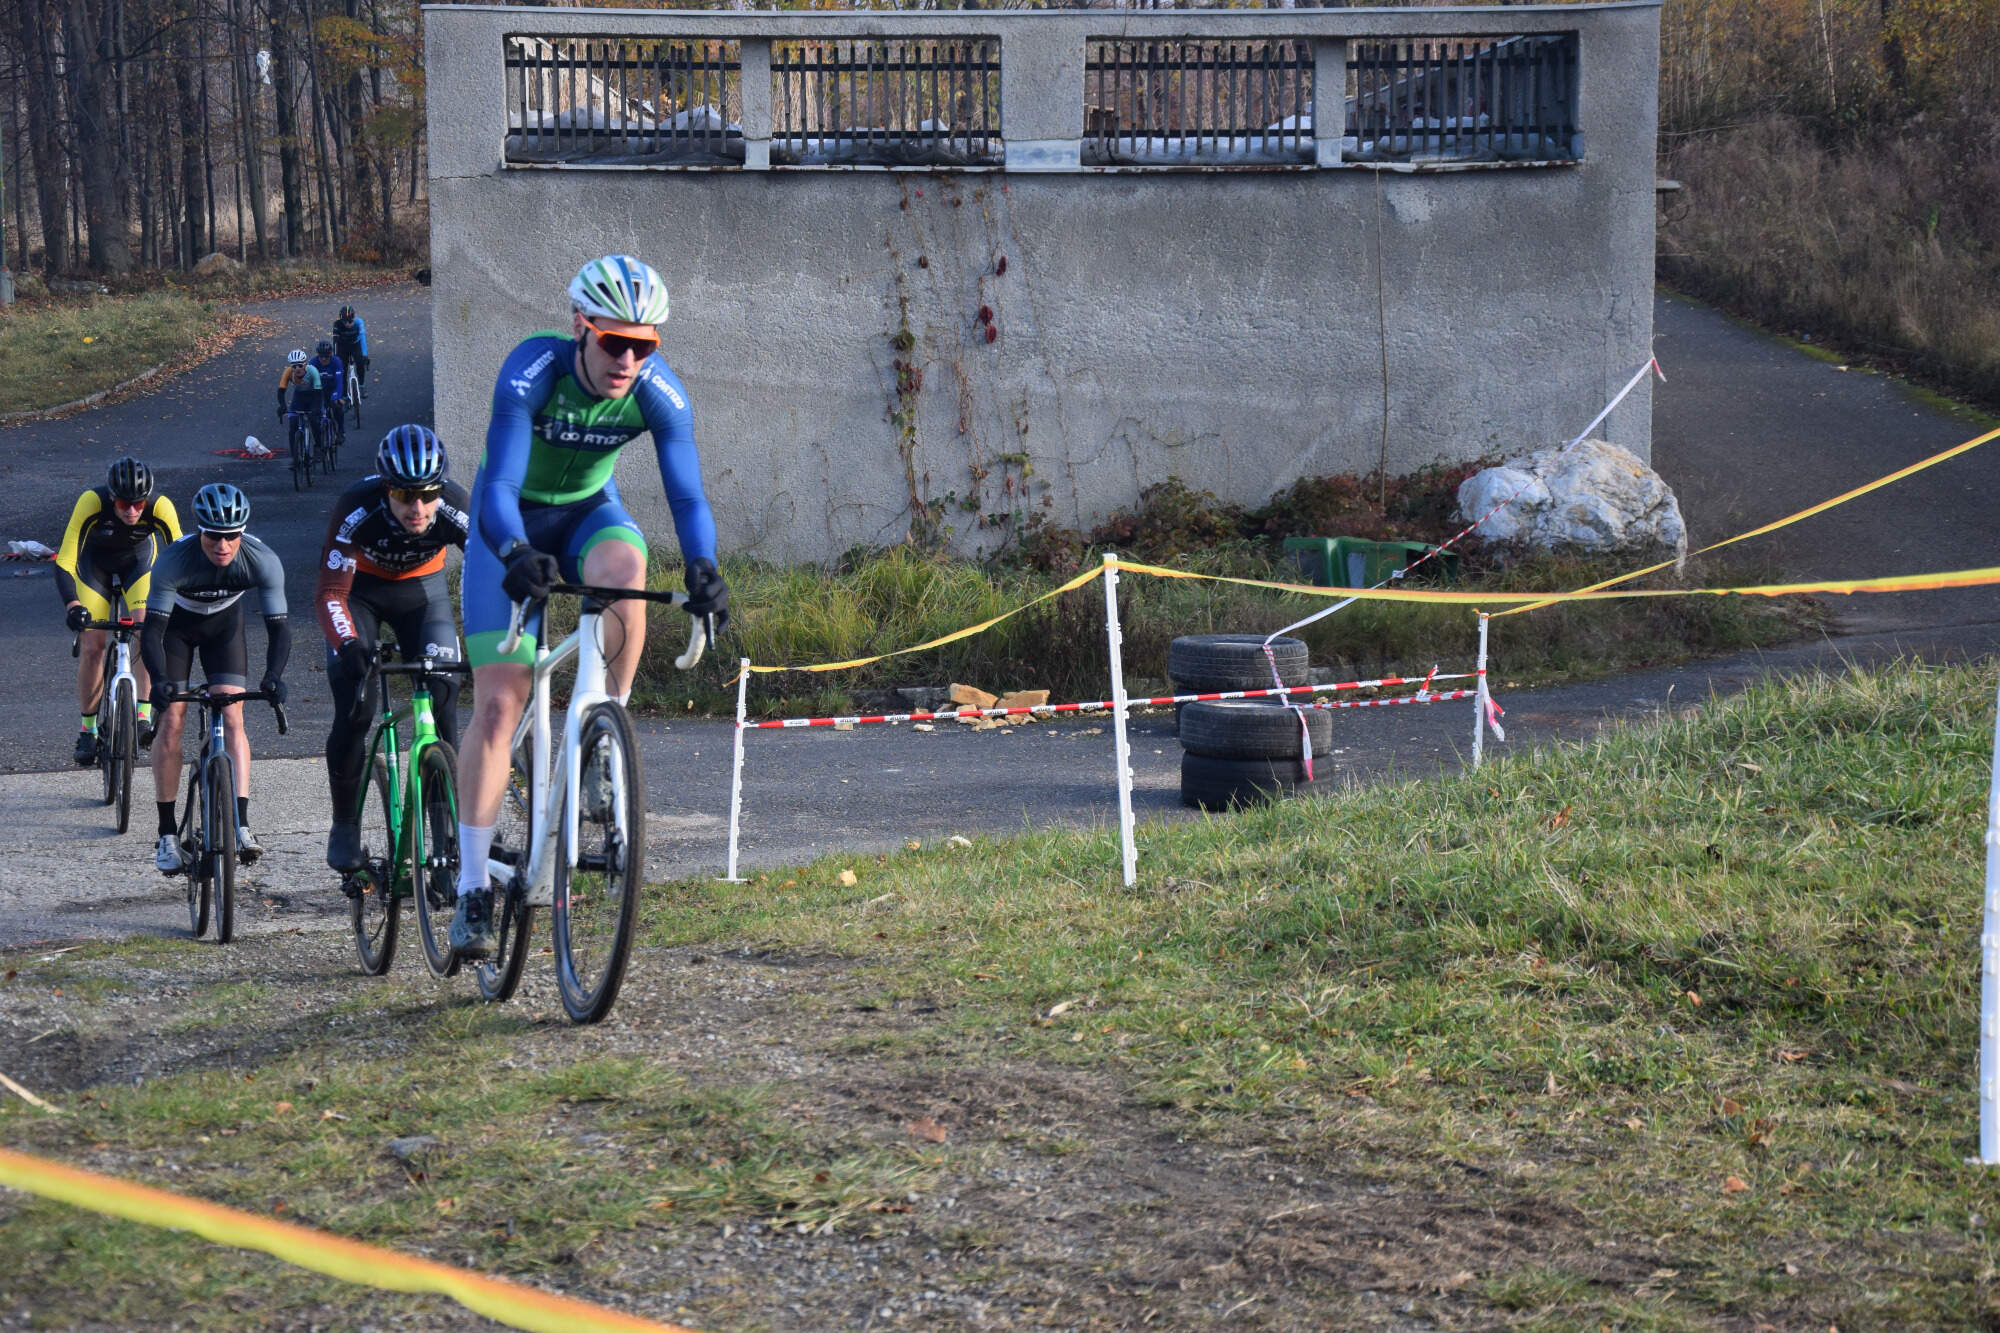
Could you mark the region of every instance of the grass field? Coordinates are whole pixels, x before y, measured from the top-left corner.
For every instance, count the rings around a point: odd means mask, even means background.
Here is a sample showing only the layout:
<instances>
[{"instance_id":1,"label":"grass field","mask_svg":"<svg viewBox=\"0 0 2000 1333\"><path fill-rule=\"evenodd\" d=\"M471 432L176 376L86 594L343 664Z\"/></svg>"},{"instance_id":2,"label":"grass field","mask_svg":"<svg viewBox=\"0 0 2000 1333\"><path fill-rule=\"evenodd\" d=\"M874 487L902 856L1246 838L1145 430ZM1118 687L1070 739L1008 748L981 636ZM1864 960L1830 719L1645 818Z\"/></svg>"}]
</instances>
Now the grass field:
<instances>
[{"instance_id":1,"label":"grass field","mask_svg":"<svg viewBox=\"0 0 2000 1333\"><path fill-rule=\"evenodd\" d=\"M1120 888L1115 837L1067 832L822 862L735 886L693 881L654 889L630 988L607 1026L570 1030L545 993L490 1008L404 964L386 985L355 977L338 938L209 948L163 940L5 957L9 1072L66 1108L58 1118L6 1101L0 1135L10 1145L715 1328L849 1326L785 1313L792 1253L806 1254L831 1293L869 1264L1030 1327L1205 1326L1236 1301L1249 1328L1351 1328L1400 1314L1439 1327L1598 1329L1977 1327L2000 1319L1992 1178L1962 1163L1974 1149L1982 839L1994 720L1990 671L1905 663L1880 672L1776 686L1593 742L1512 756L1480 772L1145 831L1138 891ZM342 1300L331 1281L41 1202L0 1195L0 1313L32 1306L35 1326L187 1320L195 1328L312 1321ZM1212 1266L1172 1265L1217 1219L1245 1217L1291 1247L1266 1270L1239 1236ZM1046 1200L966 1217L964 1202L991 1178L1045 1181ZM924 1095L981 1079L1006 1089L1004 1118ZM1385 1236L1424 1265L1378 1310ZM446 1146L414 1168L384 1158L387 1138L424 1131ZM1176 1205L1168 1151L1206 1162L1194 1195ZM368 1309L436 1327L436 1302L383 1297ZM939 1304L923 1327L1006 1327ZM1286 1233L1321 1208L1358 1198L1342 1224ZM1103 1267L1109 1235L1143 1254Z\"/></svg>"},{"instance_id":2,"label":"grass field","mask_svg":"<svg viewBox=\"0 0 2000 1333\"><path fill-rule=\"evenodd\" d=\"M214 303L180 291L157 291L133 296L101 296L75 304L24 304L0 309L0 415L53 407L117 385L161 364L183 356L208 338L223 318Z\"/></svg>"}]
</instances>

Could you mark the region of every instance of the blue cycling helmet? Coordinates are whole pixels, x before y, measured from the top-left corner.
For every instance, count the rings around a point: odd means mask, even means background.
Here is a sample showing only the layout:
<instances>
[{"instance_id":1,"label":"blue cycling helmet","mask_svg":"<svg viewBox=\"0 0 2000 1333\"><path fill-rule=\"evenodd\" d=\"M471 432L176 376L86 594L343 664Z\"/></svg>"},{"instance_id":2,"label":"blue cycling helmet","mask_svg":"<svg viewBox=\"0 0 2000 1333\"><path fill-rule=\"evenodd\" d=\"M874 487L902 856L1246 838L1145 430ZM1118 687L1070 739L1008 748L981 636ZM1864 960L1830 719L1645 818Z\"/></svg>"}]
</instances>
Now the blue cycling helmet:
<instances>
[{"instance_id":1,"label":"blue cycling helmet","mask_svg":"<svg viewBox=\"0 0 2000 1333\"><path fill-rule=\"evenodd\" d=\"M406 424L393 429L381 439L376 456L378 472L392 485L407 487L427 487L439 485L445 476L447 461L444 446L433 431L419 424Z\"/></svg>"},{"instance_id":2,"label":"blue cycling helmet","mask_svg":"<svg viewBox=\"0 0 2000 1333\"><path fill-rule=\"evenodd\" d=\"M224 533L239 533L247 527L250 508L247 498L239 488L225 481L206 484L195 494L192 510L197 527L205 532Z\"/></svg>"}]
</instances>

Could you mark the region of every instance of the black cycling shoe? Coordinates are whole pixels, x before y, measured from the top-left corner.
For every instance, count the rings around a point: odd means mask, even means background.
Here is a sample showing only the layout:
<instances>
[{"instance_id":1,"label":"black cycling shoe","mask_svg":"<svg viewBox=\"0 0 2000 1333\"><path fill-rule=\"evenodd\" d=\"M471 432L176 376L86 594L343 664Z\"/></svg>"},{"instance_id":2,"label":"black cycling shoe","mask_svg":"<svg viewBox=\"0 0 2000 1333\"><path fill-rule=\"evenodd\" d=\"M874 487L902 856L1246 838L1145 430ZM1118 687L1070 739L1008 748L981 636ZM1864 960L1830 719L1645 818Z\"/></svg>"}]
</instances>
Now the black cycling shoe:
<instances>
[{"instance_id":1,"label":"black cycling shoe","mask_svg":"<svg viewBox=\"0 0 2000 1333\"><path fill-rule=\"evenodd\" d=\"M98 740L94 731L79 731L73 753L75 763L79 766L87 767L95 764L98 756Z\"/></svg>"},{"instance_id":2,"label":"black cycling shoe","mask_svg":"<svg viewBox=\"0 0 2000 1333\"><path fill-rule=\"evenodd\" d=\"M150 748L155 738L157 730L156 722L151 717L139 721L137 731L137 741L140 748L145 749Z\"/></svg>"},{"instance_id":3,"label":"black cycling shoe","mask_svg":"<svg viewBox=\"0 0 2000 1333\"><path fill-rule=\"evenodd\" d=\"M489 889L460 896L449 934L450 946L459 957L467 959L482 959L490 955L493 945L491 922L492 894Z\"/></svg>"},{"instance_id":4,"label":"black cycling shoe","mask_svg":"<svg viewBox=\"0 0 2000 1333\"><path fill-rule=\"evenodd\" d=\"M327 846L326 859L330 869L349 875L364 865L364 855L358 823L353 821L335 821L332 825Z\"/></svg>"}]
</instances>

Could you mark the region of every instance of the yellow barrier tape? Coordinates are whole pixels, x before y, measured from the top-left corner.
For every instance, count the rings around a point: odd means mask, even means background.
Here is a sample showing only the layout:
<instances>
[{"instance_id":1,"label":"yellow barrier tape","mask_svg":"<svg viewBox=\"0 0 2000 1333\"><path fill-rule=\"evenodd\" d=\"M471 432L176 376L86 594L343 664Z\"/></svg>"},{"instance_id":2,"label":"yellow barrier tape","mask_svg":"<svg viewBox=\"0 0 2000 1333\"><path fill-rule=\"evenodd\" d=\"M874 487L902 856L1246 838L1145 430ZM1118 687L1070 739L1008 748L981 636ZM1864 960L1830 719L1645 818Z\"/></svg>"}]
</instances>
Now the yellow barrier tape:
<instances>
[{"instance_id":1,"label":"yellow barrier tape","mask_svg":"<svg viewBox=\"0 0 2000 1333\"><path fill-rule=\"evenodd\" d=\"M781 666L751 665L746 668L750 673L767 674L795 671L804 672L822 672L855 668L893 657L927 650L975 635L1042 602L1077 589L1102 575L1102 565L1087 570L1060 586L997 616L924 643L871 656L843 661L800 666Z\"/></svg>"},{"instance_id":2,"label":"yellow barrier tape","mask_svg":"<svg viewBox=\"0 0 2000 1333\"><path fill-rule=\"evenodd\" d=\"M0 1149L0 1183L76 1206L156 1227L190 1231L217 1243L265 1252L289 1263L359 1285L400 1292L442 1294L497 1322L533 1333L595 1333L604 1329L639 1333L692 1333L682 1326L651 1321L531 1287L451 1267L327 1233Z\"/></svg>"},{"instance_id":3,"label":"yellow barrier tape","mask_svg":"<svg viewBox=\"0 0 2000 1333\"><path fill-rule=\"evenodd\" d=\"M1540 603L1613 600L1623 598L1748 595L1767 596L1901 592L2000 584L2000 567L1869 579L1721 588L1667 589L1630 589L1560 593L1449 592L1432 590L1335 588L1203 574L1120 561L1114 566L1121 571L1171 578L1215 581L1316 596L1406 602L1473 604Z\"/></svg>"},{"instance_id":4,"label":"yellow barrier tape","mask_svg":"<svg viewBox=\"0 0 2000 1333\"><path fill-rule=\"evenodd\" d=\"M1692 554L1697 556L1791 525L1943 462L2000 437L2000 429L1996 429L1849 491L1772 522L1704 547ZM1588 586L1579 592L1594 592L1613 587L1658 571L1676 563L1669 560ZM1493 619L1524 613L1551 604L1552 599L1500 611Z\"/></svg>"}]
</instances>

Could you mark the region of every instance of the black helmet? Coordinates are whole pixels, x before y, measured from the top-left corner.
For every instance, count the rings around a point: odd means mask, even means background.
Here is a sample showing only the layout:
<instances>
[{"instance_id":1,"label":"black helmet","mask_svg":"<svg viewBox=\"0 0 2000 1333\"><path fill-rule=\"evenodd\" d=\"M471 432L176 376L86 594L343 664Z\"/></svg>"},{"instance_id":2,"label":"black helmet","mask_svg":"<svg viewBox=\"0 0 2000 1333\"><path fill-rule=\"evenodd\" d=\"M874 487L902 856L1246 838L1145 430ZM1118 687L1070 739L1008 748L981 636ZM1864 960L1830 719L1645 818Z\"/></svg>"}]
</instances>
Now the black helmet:
<instances>
[{"instance_id":1,"label":"black helmet","mask_svg":"<svg viewBox=\"0 0 2000 1333\"><path fill-rule=\"evenodd\" d=\"M315 351L317 355L324 356L329 356L333 354L334 350L333 344L327 340L321 340L316 344Z\"/></svg>"},{"instance_id":2,"label":"black helmet","mask_svg":"<svg viewBox=\"0 0 2000 1333\"><path fill-rule=\"evenodd\" d=\"M247 525L250 509L249 502L240 489L226 482L215 482L202 486L193 499L193 514L197 527L204 531L219 533L240 533Z\"/></svg>"},{"instance_id":3,"label":"black helmet","mask_svg":"<svg viewBox=\"0 0 2000 1333\"><path fill-rule=\"evenodd\" d=\"M338 317L344 319L353 317L355 313L355 309L350 305L344 305L340 308Z\"/></svg>"},{"instance_id":4,"label":"black helmet","mask_svg":"<svg viewBox=\"0 0 2000 1333\"><path fill-rule=\"evenodd\" d=\"M107 486L113 498L128 503L143 503L151 498L155 490L155 479L149 467L142 461L130 456L116 460L108 470Z\"/></svg>"},{"instance_id":5,"label":"black helmet","mask_svg":"<svg viewBox=\"0 0 2000 1333\"><path fill-rule=\"evenodd\" d=\"M391 485L414 488L436 486L444 479L447 462L444 447L433 431L421 425L407 424L394 429L384 436L377 449L377 470Z\"/></svg>"}]
</instances>

